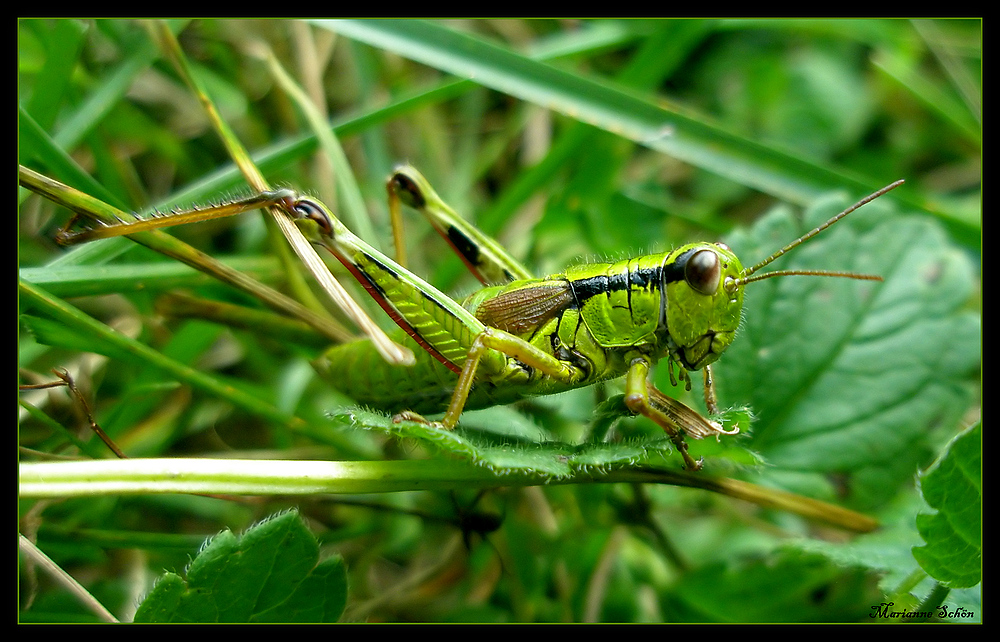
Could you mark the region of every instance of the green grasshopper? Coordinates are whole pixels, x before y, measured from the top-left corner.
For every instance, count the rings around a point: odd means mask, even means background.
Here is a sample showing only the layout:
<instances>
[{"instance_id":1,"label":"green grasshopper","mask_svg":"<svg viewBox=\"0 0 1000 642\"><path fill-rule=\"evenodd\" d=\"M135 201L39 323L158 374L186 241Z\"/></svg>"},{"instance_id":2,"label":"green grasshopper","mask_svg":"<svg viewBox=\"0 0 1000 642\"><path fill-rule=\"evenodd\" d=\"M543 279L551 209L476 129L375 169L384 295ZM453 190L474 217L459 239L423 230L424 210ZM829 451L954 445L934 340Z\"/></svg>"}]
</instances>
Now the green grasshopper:
<instances>
[{"instance_id":1,"label":"green grasshopper","mask_svg":"<svg viewBox=\"0 0 1000 642\"><path fill-rule=\"evenodd\" d=\"M633 413L646 416L663 428L680 452L689 470L702 467L689 454L683 434L696 438L737 434L738 427L728 430L657 390L649 381L650 368L666 358L672 382L680 379L690 387L690 372L703 370L705 404L710 415L719 414L710 367L734 340L741 318L744 287L749 283L779 276L802 275L882 280L877 276L843 272L800 270L756 272L862 206L901 184L900 180L872 194L748 269L723 243L694 242L667 252L613 262L578 265L556 275L536 279L496 242L456 215L415 168L401 165L386 181L394 224L398 226L400 202L421 211L485 286L459 304L353 234L320 202L283 188L224 205L231 214L267 205L282 206L310 241L330 251L406 334L422 348L413 368L392 367L384 361L368 338L334 346L313 364L322 377L360 404L395 413L394 421L418 421L451 430L464 410L509 403L530 396L552 394L625 376L625 403ZM124 222L74 233L66 231L58 239L64 244L131 233L137 222ZM159 226L174 224L172 215L138 223ZM429 422L418 413L443 413L441 421ZM218 208L199 208L204 217Z\"/></svg>"}]
</instances>

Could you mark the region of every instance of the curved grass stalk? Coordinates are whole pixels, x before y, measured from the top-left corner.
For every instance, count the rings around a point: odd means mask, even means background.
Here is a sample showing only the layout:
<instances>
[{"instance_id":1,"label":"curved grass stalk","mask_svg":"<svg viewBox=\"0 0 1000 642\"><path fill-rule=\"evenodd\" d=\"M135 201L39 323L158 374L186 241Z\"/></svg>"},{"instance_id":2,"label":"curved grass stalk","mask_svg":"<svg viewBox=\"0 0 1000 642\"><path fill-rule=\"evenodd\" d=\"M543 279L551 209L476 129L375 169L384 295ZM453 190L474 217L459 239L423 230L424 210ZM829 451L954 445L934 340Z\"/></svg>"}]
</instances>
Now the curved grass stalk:
<instances>
[{"instance_id":1,"label":"curved grass stalk","mask_svg":"<svg viewBox=\"0 0 1000 642\"><path fill-rule=\"evenodd\" d=\"M497 487L498 477L489 469L466 462L449 460L377 461L270 461L226 459L145 459L135 460L24 463L20 468L20 494L22 498L69 497L130 494L189 493L253 495L293 495L383 493L410 490L449 490ZM513 471L503 476L503 486L520 486L544 484L607 483L637 482L666 484L706 490L771 508L777 508L855 532L870 532L879 525L876 521L862 514L821 501L737 480L649 467L645 468L584 472L565 478L552 478L524 471Z\"/></svg>"}]
</instances>

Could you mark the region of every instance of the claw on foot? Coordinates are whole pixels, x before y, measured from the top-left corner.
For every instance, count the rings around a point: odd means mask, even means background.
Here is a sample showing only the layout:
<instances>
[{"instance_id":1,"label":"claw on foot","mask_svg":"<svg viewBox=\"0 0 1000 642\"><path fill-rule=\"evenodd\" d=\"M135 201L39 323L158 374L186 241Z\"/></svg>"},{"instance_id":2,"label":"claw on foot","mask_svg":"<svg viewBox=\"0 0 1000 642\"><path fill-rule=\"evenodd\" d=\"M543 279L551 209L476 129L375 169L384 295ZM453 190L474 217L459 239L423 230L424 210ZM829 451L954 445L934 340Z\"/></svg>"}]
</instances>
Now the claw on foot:
<instances>
[{"instance_id":1,"label":"claw on foot","mask_svg":"<svg viewBox=\"0 0 1000 642\"><path fill-rule=\"evenodd\" d=\"M707 420L708 421L683 425L685 432L691 437L695 439L702 439L708 436L715 436L718 442L721 435L733 436L740 432L739 425L735 424L731 430L725 430L721 424L715 421Z\"/></svg>"},{"instance_id":2,"label":"claw on foot","mask_svg":"<svg viewBox=\"0 0 1000 642\"><path fill-rule=\"evenodd\" d=\"M446 430L450 430L440 421L432 421L427 419L421 415L412 411L404 411L392 416L392 423L400 423L404 421L419 423L435 428Z\"/></svg>"},{"instance_id":3,"label":"claw on foot","mask_svg":"<svg viewBox=\"0 0 1000 642\"><path fill-rule=\"evenodd\" d=\"M406 421L428 424L432 423L421 415L411 411L404 411L392 416L392 423L399 423Z\"/></svg>"}]
</instances>

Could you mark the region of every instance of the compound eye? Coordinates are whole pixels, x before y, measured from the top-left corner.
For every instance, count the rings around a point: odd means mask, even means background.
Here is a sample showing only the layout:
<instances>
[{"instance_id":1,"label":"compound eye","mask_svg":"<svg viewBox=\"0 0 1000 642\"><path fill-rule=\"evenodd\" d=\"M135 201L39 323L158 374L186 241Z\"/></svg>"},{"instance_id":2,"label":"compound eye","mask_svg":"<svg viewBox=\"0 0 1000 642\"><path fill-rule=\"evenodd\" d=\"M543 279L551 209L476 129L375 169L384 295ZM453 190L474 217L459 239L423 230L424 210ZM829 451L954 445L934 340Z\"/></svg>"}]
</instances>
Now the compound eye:
<instances>
[{"instance_id":1,"label":"compound eye","mask_svg":"<svg viewBox=\"0 0 1000 642\"><path fill-rule=\"evenodd\" d=\"M685 280L691 288L700 293L707 295L713 295L717 293L720 282L721 272L719 257L714 251L706 249L698 251L689 258L685 266Z\"/></svg>"},{"instance_id":2,"label":"compound eye","mask_svg":"<svg viewBox=\"0 0 1000 642\"><path fill-rule=\"evenodd\" d=\"M323 235L328 236L332 236L332 225L330 220L324 209L308 199L301 199L294 203L293 209L301 218L313 220L317 223Z\"/></svg>"}]
</instances>

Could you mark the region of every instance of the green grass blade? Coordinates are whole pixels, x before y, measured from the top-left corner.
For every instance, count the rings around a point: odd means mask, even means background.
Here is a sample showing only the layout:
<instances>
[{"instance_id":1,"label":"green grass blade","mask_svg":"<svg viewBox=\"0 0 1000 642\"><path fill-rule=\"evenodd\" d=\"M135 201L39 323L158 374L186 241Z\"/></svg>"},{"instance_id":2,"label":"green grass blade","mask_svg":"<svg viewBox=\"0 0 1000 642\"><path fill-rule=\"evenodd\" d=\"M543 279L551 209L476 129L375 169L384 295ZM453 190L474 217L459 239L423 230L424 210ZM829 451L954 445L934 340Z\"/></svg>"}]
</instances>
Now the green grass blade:
<instances>
[{"instance_id":1,"label":"green grass blade","mask_svg":"<svg viewBox=\"0 0 1000 642\"><path fill-rule=\"evenodd\" d=\"M301 319L335 341L341 341L350 335L336 323L315 313L277 291L191 247L185 243L159 230L153 230L132 235L133 240L193 267L259 298L274 308ZM120 219L128 219L129 215L97 199L22 167L19 174L22 184L73 211L90 217L94 220L112 223ZM111 243L119 241L112 238Z\"/></svg>"},{"instance_id":2,"label":"green grass blade","mask_svg":"<svg viewBox=\"0 0 1000 642\"><path fill-rule=\"evenodd\" d=\"M413 20L334 20L315 23L350 37L384 48L445 71L602 128L641 144L793 203L805 204L828 190L847 187L857 191L872 191L881 185L846 170L812 162L726 131L701 117L595 78L570 73L436 23ZM945 214L925 204L916 204L939 215Z\"/></svg>"},{"instance_id":3,"label":"green grass blade","mask_svg":"<svg viewBox=\"0 0 1000 642\"><path fill-rule=\"evenodd\" d=\"M79 332L92 335L95 339L107 343L114 351L126 353L153 367L171 374L181 381L227 400L242 408L266 418L277 425L292 430L300 430L306 427L302 420L281 412L265 401L236 389L216 378L173 360L154 349L128 337L97 321L66 302L56 298L34 285L22 280L19 284L19 294L23 297L22 306L38 310L53 319Z\"/></svg>"}]
</instances>

